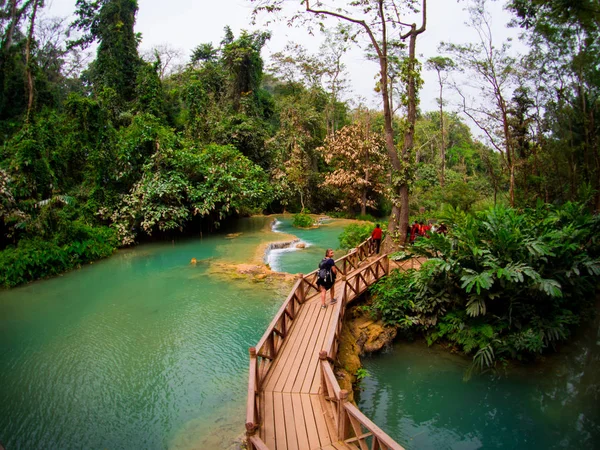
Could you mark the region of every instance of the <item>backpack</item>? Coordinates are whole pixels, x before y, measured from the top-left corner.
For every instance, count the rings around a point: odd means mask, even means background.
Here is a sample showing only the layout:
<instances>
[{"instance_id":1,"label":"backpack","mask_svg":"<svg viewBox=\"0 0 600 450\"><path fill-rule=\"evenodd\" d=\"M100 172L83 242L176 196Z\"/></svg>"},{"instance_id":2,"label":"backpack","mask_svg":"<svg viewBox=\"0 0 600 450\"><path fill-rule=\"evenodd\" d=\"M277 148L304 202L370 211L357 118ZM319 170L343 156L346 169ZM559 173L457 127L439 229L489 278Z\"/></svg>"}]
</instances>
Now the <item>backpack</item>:
<instances>
[{"instance_id":1,"label":"backpack","mask_svg":"<svg viewBox=\"0 0 600 450\"><path fill-rule=\"evenodd\" d=\"M319 264L318 278L323 281L327 281L328 280L332 281L332 277L330 267L324 267L324 263L330 258L323 258L321 262Z\"/></svg>"}]
</instances>

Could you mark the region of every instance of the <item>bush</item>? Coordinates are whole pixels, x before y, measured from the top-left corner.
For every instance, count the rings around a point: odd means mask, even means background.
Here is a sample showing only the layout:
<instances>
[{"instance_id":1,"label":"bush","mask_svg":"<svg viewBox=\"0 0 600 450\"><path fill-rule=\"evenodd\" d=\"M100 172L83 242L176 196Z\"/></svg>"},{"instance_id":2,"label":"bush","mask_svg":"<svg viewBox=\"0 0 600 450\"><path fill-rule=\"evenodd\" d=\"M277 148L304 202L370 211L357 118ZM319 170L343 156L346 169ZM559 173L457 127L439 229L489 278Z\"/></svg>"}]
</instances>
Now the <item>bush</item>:
<instances>
[{"instance_id":1,"label":"bush","mask_svg":"<svg viewBox=\"0 0 600 450\"><path fill-rule=\"evenodd\" d=\"M340 234L339 238L340 248L345 249L353 248L357 246L364 241L370 236L374 226L372 223L354 223L345 227L343 232Z\"/></svg>"},{"instance_id":2,"label":"bush","mask_svg":"<svg viewBox=\"0 0 600 450\"><path fill-rule=\"evenodd\" d=\"M17 247L8 247L0 253L0 286L11 287L38 279L55 275L80 266L82 264L110 256L116 249L115 233L112 229L105 227L94 228L86 225L77 224L78 229L77 234L80 240L76 240L66 243L61 243L56 240L45 240L39 237L21 240Z\"/></svg>"},{"instance_id":3,"label":"bush","mask_svg":"<svg viewBox=\"0 0 600 450\"><path fill-rule=\"evenodd\" d=\"M294 227L301 228L309 228L313 226L314 221L309 215L302 213L298 213L293 216L293 220L292 224Z\"/></svg>"},{"instance_id":4,"label":"bush","mask_svg":"<svg viewBox=\"0 0 600 450\"><path fill-rule=\"evenodd\" d=\"M418 271L391 275L371 289L374 294L373 310L387 322L406 328L415 328L425 333L429 343L444 339L468 354L474 354L474 367L485 370L493 367L498 359L530 359L569 337L572 330L593 308L600 266L600 217L589 214L582 205L568 203L561 207L539 204L536 208L520 213L513 209L500 206L474 215L450 209L442 219L450 227L447 235L432 234L430 238L421 240L414 245L413 251L429 258Z\"/></svg>"}]
</instances>

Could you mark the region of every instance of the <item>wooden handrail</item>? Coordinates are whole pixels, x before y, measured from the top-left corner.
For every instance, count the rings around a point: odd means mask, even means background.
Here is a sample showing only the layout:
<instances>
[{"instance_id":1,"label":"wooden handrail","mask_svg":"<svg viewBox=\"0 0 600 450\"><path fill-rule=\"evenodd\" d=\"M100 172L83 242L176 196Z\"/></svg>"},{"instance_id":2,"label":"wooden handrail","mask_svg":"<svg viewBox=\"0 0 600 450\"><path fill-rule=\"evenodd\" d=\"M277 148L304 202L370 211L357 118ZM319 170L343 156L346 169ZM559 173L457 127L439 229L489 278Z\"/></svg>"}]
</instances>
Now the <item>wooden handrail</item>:
<instances>
[{"instance_id":1,"label":"wooden handrail","mask_svg":"<svg viewBox=\"0 0 600 450\"><path fill-rule=\"evenodd\" d=\"M260 351L264 345L271 335L275 326L276 326L288 305L295 297L297 289L302 283L302 278L299 278L294 285L291 292L278 311L275 315L262 337L256 346L256 350Z\"/></svg>"},{"instance_id":2,"label":"wooden handrail","mask_svg":"<svg viewBox=\"0 0 600 450\"><path fill-rule=\"evenodd\" d=\"M257 450L269 450L265 443L258 437L258 436L254 435L248 437L248 441L250 445L250 448L253 448Z\"/></svg>"},{"instance_id":3,"label":"wooden handrail","mask_svg":"<svg viewBox=\"0 0 600 450\"><path fill-rule=\"evenodd\" d=\"M377 439L379 446L373 448L386 448L392 450L406 450L402 446L397 443L375 424L362 413L356 406L349 402L345 402L343 406L349 416L355 419L371 433L374 439ZM383 444L386 447L382 447ZM356 433L358 438L358 433Z\"/></svg>"},{"instance_id":4,"label":"wooden handrail","mask_svg":"<svg viewBox=\"0 0 600 450\"><path fill-rule=\"evenodd\" d=\"M366 439L370 436L373 441L373 448L377 448L393 450L404 450L403 448L365 416L357 407L347 402L347 392L341 389L333 371L331 363L337 356L339 337L341 331L342 321L347 301L348 288L352 289L356 297L367 289L370 283L366 276L371 275L375 281L381 275L389 273L389 257L384 254L363 268L349 278L343 277L344 287L340 304L336 306L334 313L335 321L330 325L324 347L320 354L322 379L322 393L331 406L330 413L334 419L339 439L349 443L357 443L362 448L367 448ZM367 429L366 433L362 431L363 427ZM350 436L351 431L355 434Z\"/></svg>"},{"instance_id":5,"label":"wooden handrail","mask_svg":"<svg viewBox=\"0 0 600 450\"><path fill-rule=\"evenodd\" d=\"M256 400L257 390L257 356L255 347L251 347L249 351L250 355L249 381L248 388L248 392L246 416L246 429L248 434L250 435L254 433L259 420L257 416Z\"/></svg>"}]
</instances>

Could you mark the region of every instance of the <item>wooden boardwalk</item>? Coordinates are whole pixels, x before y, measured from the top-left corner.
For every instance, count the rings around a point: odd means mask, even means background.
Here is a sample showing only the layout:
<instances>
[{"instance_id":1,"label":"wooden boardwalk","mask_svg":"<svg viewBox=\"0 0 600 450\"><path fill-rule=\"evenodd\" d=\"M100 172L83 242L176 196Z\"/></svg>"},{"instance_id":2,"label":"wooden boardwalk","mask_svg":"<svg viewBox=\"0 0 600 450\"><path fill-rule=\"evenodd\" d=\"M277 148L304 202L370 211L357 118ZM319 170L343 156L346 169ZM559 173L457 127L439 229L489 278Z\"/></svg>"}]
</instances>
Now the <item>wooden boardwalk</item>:
<instances>
[{"instance_id":1,"label":"wooden boardwalk","mask_svg":"<svg viewBox=\"0 0 600 450\"><path fill-rule=\"evenodd\" d=\"M335 286L337 302L329 305L329 292L327 296L328 308L321 309L320 294L316 285L317 271L307 275L300 275L292 291L274 318L256 347L250 348L250 367L246 424L249 449L287 449L294 450L317 449L403 449L367 418L352 404L347 401L347 392L340 388L333 371L333 364L337 356L338 340L347 304L363 293L370 285L389 272L390 262L387 255L376 257L370 254L370 242L366 241L353 252L335 261L339 270Z\"/></svg>"}]
</instances>

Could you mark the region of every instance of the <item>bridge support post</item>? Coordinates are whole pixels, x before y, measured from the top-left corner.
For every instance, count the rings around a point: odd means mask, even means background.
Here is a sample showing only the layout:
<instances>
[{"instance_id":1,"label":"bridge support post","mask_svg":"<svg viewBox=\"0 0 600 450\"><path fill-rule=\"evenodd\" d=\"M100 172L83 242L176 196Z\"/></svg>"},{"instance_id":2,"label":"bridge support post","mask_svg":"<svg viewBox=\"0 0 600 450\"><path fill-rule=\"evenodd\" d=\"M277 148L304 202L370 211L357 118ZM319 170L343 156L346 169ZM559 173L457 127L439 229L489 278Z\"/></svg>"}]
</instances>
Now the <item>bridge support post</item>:
<instances>
[{"instance_id":1,"label":"bridge support post","mask_svg":"<svg viewBox=\"0 0 600 450\"><path fill-rule=\"evenodd\" d=\"M301 281L299 285L298 284L299 301L302 305L305 301L305 293L304 278L304 274L300 273L296 274Z\"/></svg>"},{"instance_id":2,"label":"bridge support post","mask_svg":"<svg viewBox=\"0 0 600 450\"><path fill-rule=\"evenodd\" d=\"M347 429L347 414L345 408L345 404L348 400L348 391L343 388L340 392L340 398L338 404L338 439L343 441L346 437Z\"/></svg>"},{"instance_id":3,"label":"bridge support post","mask_svg":"<svg viewBox=\"0 0 600 450\"><path fill-rule=\"evenodd\" d=\"M325 372L323 366L324 363L327 363L328 355L325 350L321 350L319 353L320 364L319 364L321 376L321 388L325 398L327 401L331 400L330 393L327 384Z\"/></svg>"},{"instance_id":4,"label":"bridge support post","mask_svg":"<svg viewBox=\"0 0 600 450\"><path fill-rule=\"evenodd\" d=\"M258 409L256 404L258 393L260 389L259 382L257 360L257 352L255 347L250 347L249 350L250 361L249 380L249 403L247 407L247 413L246 415L247 421L245 425L246 429L246 436L253 436L257 430L259 418L257 416ZM249 441L249 447L253 448L252 444Z\"/></svg>"}]
</instances>

